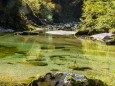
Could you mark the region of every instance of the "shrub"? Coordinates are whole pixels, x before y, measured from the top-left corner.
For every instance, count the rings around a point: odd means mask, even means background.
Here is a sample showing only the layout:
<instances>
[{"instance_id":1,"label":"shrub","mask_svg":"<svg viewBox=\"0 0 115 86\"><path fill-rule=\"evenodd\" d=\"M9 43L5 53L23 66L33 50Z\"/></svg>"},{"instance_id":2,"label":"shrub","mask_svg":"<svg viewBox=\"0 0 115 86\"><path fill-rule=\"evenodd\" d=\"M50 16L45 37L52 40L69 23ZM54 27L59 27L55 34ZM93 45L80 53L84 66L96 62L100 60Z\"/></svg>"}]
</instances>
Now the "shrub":
<instances>
[{"instance_id":1,"label":"shrub","mask_svg":"<svg viewBox=\"0 0 115 86\"><path fill-rule=\"evenodd\" d=\"M115 1L111 0L85 0L83 6L82 10L83 10L82 16L81 18L81 22L80 29L85 30L90 28L91 30L95 29L99 31L99 30L108 31L108 30L114 28L115 30L114 26L115 28L115 10L114 12L115 6Z\"/></svg>"}]
</instances>

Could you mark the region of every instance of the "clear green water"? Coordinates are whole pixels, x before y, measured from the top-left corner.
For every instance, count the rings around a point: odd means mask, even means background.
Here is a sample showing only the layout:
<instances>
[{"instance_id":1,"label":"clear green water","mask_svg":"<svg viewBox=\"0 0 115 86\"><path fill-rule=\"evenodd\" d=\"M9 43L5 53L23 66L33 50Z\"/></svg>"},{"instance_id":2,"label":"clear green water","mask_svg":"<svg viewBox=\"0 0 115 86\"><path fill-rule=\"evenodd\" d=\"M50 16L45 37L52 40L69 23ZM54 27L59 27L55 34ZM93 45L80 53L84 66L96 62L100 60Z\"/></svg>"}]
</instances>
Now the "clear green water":
<instances>
[{"instance_id":1,"label":"clear green water","mask_svg":"<svg viewBox=\"0 0 115 86\"><path fill-rule=\"evenodd\" d=\"M0 38L0 77L11 77L16 80L23 80L37 75L42 74L49 72L57 72L55 71L62 72L69 72L86 75L88 77L93 78L100 79L110 85L112 85L114 86L115 82L115 56L115 47L113 46L108 46L99 42L94 42L87 40L81 40L73 37L67 38L62 37L42 36L21 36L5 35L1 35ZM6 78L4 79L8 80L10 79Z\"/></svg>"}]
</instances>

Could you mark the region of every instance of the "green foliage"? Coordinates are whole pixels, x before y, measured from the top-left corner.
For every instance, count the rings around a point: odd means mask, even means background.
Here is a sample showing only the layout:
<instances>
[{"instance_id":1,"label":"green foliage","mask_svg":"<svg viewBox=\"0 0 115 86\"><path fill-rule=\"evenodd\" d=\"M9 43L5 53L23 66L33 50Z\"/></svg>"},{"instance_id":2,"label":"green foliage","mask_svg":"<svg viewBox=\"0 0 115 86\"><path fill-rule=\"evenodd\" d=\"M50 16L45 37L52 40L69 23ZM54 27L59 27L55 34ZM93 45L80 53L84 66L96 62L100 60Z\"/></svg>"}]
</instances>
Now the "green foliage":
<instances>
[{"instance_id":1,"label":"green foliage","mask_svg":"<svg viewBox=\"0 0 115 86\"><path fill-rule=\"evenodd\" d=\"M110 32L115 34L115 29L110 29Z\"/></svg>"},{"instance_id":2,"label":"green foliage","mask_svg":"<svg viewBox=\"0 0 115 86\"><path fill-rule=\"evenodd\" d=\"M42 2L40 9L40 13L42 16L42 17L46 19L50 22L54 21L53 20L53 11L55 7L55 4L54 4L50 2L44 2L43 4Z\"/></svg>"},{"instance_id":3,"label":"green foliage","mask_svg":"<svg viewBox=\"0 0 115 86\"><path fill-rule=\"evenodd\" d=\"M45 19L46 19L51 22L52 20L52 16L53 16L52 12L55 7L55 4L51 3L52 2L47 2L44 0L24 0L30 7L33 12L36 16L41 17ZM38 16L39 15L41 16Z\"/></svg>"},{"instance_id":4,"label":"green foliage","mask_svg":"<svg viewBox=\"0 0 115 86\"><path fill-rule=\"evenodd\" d=\"M55 9L55 4L51 3L52 2L48 2L45 0L5 0L7 1L2 0L1 2L0 0L0 25L7 27L13 28L17 31L24 30L32 30L39 25L41 25L44 23L42 22L41 22L39 18L47 19L48 21L52 22L53 18L52 20L53 12L52 14L54 7Z\"/></svg>"},{"instance_id":5,"label":"green foliage","mask_svg":"<svg viewBox=\"0 0 115 86\"><path fill-rule=\"evenodd\" d=\"M85 0L83 6L83 12L81 20L82 24L81 25L81 29L84 30L88 29L92 30L96 29L94 30L100 30L111 29L115 29L115 10L114 12L115 6L115 1L111 0Z\"/></svg>"},{"instance_id":6,"label":"green foliage","mask_svg":"<svg viewBox=\"0 0 115 86\"><path fill-rule=\"evenodd\" d=\"M34 14L38 14L39 8L40 8L40 4L38 0L24 0L24 3L28 4L28 5L31 9ZM40 1L41 1L42 0L40 0Z\"/></svg>"}]
</instances>

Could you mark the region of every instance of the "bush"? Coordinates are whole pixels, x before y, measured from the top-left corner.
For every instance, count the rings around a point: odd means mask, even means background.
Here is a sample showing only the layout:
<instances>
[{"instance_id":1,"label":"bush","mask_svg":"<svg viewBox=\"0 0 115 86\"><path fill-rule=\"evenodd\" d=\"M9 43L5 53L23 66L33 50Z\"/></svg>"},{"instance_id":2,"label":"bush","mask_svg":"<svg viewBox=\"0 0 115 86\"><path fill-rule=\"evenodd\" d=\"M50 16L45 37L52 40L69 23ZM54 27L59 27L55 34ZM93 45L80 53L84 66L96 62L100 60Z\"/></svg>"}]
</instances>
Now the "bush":
<instances>
[{"instance_id":1,"label":"bush","mask_svg":"<svg viewBox=\"0 0 115 86\"><path fill-rule=\"evenodd\" d=\"M82 10L83 10L82 16L81 18L81 22L80 29L85 30L89 29L89 27L92 31L94 29L98 31L101 30L102 32L102 30L106 32L110 30L108 29L115 29L115 15L114 17L115 11L114 12L115 6L115 1L111 0L85 0L83 6Z\"/></svg>"}]
</instances>

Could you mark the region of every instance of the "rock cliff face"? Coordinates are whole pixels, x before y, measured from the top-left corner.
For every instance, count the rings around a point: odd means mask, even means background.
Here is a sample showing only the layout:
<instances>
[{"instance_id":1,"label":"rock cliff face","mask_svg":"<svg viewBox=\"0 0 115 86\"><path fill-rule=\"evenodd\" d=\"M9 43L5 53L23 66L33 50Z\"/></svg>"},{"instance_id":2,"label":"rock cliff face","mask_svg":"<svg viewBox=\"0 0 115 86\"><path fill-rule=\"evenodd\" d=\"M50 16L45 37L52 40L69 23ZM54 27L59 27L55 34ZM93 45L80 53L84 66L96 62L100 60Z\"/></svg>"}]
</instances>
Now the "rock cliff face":
<instances>
[{"instance_id":1,"label":"rock cliff face","mask_svg":"<svg viewBox=\"0 0 115 86\"><path fill-rule=\"evenodd\" d=\"M49 23L69 22L72 21L77 20L77 18L80 18L81 14L81 9L82 1L76 0L28 0L30 1L24 0L1 0L0 3L0 26L8 28L13 28L17 31L22 30L30 30L37 26Z\"/></svg>"},{"instance_id":2,"label":"rock cliff face","mask_svg":"<svg viewBox=\"0 0 115 86\"><path fill-rule=\"evenodd\" d=\"M21 0L1 0L0 3L0 25L3 26L14 27L19 28L22 26L19 26L24 24L21 24L20 20L21 22L21 18L19 16L19 7L22 5Z\"/></svg>"},{"instance_id":3,"label":"rock cliff face","mask_svg":"<svg viewBox=\"0 0 115 86\"><path fill-rule=\"evenodd\" d=\"M40 25L42 24L39 19L39 18L36 17L32 11L30 7L27 3L24 2L24 0L4 0L0 1L0 25L7 28L11 27L9 28L14 28L16 31L21 30L28 29L28 25L40 24Z\"/></svg>"}]
</instances>

